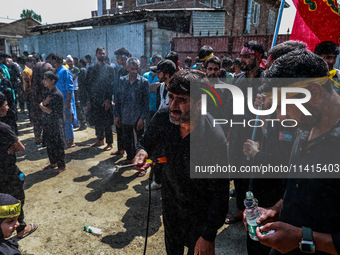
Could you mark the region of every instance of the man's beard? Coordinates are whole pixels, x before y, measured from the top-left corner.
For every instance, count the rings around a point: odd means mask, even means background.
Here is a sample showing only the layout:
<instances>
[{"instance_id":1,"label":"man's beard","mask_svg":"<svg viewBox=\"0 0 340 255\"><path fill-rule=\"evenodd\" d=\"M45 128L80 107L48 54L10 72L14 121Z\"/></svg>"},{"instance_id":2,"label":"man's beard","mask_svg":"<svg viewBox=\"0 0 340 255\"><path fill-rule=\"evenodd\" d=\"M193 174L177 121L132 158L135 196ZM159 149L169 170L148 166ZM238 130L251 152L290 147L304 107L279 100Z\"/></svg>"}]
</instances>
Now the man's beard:
<instances>
[{"instance_id":1,"label":"man's beard","mask_svg":"<svg viewBox=\"0 0 340 255\"><path fill-rule=\"evenodd\" d=\"M254 60L252 63L244 66L244 64L243 66L244 62L241 62L241 66L240 67L241 71L245 72L254 70L256 66L256 62Z\"/></svg>"},{"instance_id":2,"label":"man's beard","mask_svg":"<svg viewBox=\"0 0 340 255\"><path fill-rule=\"evenodd\" d=\"M104 62L105 58L106 57L97 57L97 60L100 62Z\"/></svg>"},{"instance_id":3,"label":"man's beard","mask_svg":"<svg viewBox=\"0 0 340 255\"><path fill-rule=\"evenodd\" d=\"M180 118L178 119L174 118L176 117L171 116L171 112L170 110L169 115L170 122L176 125L179 125L185 123L190 122L190 113L186 115L183 116L183 113L180 111L172 111L179 114Z\"/></svg>"},{"instance_id":4,"label":"man's beard","mask_svg":"<svg viewBox=\"0 0 340 255\"><path fill-rule=\"evenodd\" d=\"M218 78L220 76L213 74L211 74L207 77L210 78Z\"/></svg>"}]
</instances>

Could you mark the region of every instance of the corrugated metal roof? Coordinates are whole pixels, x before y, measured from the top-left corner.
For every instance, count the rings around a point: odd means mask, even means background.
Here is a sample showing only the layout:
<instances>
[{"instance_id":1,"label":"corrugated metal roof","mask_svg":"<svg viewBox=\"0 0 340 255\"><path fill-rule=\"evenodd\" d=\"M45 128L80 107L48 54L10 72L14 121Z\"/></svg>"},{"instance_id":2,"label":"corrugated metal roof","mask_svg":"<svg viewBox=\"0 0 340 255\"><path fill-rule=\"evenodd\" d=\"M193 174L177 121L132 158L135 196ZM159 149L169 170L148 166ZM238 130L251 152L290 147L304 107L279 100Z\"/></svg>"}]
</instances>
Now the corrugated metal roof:
<instances>
[{"instance_id":1,"label":"corrugated metal roof","mask_svg":"<svg viewBox=\"0 0 340 255\"><path fill-rule=\"evenodd\" d=\"M212 12L198 11L194 11L192 15L193 32L193 36L205 36L209 35L212 36L221 35L219 36L224 35L225 27L225 12Z\"/></svg>"},{"instance_id":2,"label":"corrugated metal roof","mask_svg":"<svg viewBox=\"0 0 340 255\"><path fill-rule=\"evenodd\" d=\"M12 23L13 22L17 20L13 19L12 19L0 17L0 26L6 24Z\"/></svg>"}]
</instances>

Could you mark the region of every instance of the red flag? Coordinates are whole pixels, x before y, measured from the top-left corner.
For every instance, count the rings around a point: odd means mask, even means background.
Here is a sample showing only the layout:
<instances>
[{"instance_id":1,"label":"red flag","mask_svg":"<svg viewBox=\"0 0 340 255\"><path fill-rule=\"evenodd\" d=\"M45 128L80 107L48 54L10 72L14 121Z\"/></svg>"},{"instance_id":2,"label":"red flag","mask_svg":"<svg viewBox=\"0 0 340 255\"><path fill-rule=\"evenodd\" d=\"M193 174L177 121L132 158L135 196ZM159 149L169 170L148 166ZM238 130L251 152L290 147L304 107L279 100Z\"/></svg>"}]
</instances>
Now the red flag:
<instances>
[{"instance_id":1,"label":"red flag","mask_svg":"<svg viewBox=\"0 0 340 255\"><path fill-rule=\"evenodd\" d=\"M336 0L293 0L293 2L297 10L297 11L292 31L290 39L305 42L309 50L314 51L315 46L322 41L332 41L339 45L340 41L340 19L337 2Z\"/></svg>"}]
</instances>

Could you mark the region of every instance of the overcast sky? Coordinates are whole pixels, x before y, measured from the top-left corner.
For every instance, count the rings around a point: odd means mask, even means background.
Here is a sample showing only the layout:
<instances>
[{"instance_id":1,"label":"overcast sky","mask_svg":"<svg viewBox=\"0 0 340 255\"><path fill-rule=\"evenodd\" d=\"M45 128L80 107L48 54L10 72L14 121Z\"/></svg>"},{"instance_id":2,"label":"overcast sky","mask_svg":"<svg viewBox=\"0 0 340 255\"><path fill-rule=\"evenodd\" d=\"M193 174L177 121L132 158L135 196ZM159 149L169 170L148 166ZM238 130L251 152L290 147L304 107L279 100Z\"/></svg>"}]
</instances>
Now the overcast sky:
<instances>
[{"instance_id":1,"label":"overcast sky","mask_svg":"<svg viewBox=\"0 0 340 255\"><path fill-rule=\"evenodd\" d=\"M59 0L55 1L47 0L9 0L6 4L2 4L0 10L0 18L10 18L15 20L20 18L20 15L23 9L31 9L42 16L42 23L44 24L49 23L47 24L55 23L79 20L82 19L91 18L91 11L96 10L97 8L97 0ZM295 8L291 0L285 0L292 7L288 8L285 8L280 29L280 34L287 32L288 26L291 30L292 24L294 20L295 14ZM110 8L110 2L111 1L107 0L107 8Z\"/></svg>"}]
</instances>

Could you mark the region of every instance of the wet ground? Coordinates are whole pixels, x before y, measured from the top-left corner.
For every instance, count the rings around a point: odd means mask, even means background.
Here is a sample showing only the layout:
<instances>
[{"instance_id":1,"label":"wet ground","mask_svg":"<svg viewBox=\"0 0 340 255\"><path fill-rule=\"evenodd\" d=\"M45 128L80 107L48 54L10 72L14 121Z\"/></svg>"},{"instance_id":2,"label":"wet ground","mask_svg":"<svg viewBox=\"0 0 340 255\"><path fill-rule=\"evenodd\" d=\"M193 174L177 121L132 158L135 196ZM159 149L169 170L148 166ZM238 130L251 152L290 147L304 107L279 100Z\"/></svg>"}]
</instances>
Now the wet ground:
<instances>
[{"instance_id":1,"label":"wet ground","mask_svg":"<svg viewBox=\"0 0 340 255\"><path fill-rule=\"evenodd\" d=\"M95 129L89 128L83 131L75 131L75 141L77 146L66 151L67 170L56 176L51 174L49 170L41 170L48 162L46 148L36 148L34 144L33 131L32 127L27 127L28 122L24 115L19 115L19 138L26 147L26 151L18 154L18 166L26 176L25 186L26 200L24 208L26 223L39 223L39 230L19 242L19 247L23 255L76 254L143 254L144 247L148 198L148 194L145 188L148 182L148 174L143 177L137 177L135 169L127 169L112 173L114 164L118 164L126 158L119 156L114 157L103 151L99 148L92 148L88 146L95 141ZM233 225L224 225L220 230L216 240L216 254L246 255L246 235L243 224L240 222ZM151 216L148 241L147 254L165 254L164 237L164 230L162 224L160 190L152 192ZM83 231L84 225L91 225L103 230L103 235L97 236ZM232 198L230 204L232 212L236 212L235 202Z\"/></svg>"}]
</instances>

